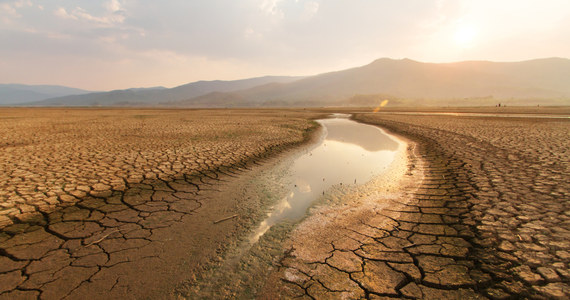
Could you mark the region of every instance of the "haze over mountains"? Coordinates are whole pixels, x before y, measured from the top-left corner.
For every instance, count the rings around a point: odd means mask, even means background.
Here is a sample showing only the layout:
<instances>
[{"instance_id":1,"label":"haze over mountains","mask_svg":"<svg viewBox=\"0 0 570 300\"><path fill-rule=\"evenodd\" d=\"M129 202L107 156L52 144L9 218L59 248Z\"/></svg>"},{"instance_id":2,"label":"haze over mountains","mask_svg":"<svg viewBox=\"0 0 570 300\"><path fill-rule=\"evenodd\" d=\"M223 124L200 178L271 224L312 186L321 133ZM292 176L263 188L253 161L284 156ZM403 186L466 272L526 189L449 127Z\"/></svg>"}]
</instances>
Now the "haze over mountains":
<instances>
[{"instance_id":1,"label":"haze over mountains","mask_svg":"<svg viewBox=\"0 0 570 300\"><path fill-rule=\"evenodd\" d=\"M213 107L313 106L355 105L362 106L375 105L384 99L389 99L392 105L485 105L499 101L506 101L512 104L537 104L570 105L570 60L563 58L552 58L532 60L520 62L502 62L472 61L452 63L423 63L408 59L398 60L383 58L361 67L307 77L264 77L232 81L201 81L169 89L162 88L134 89L93 93L53 98L29 104L43 106L141 106Z\"/></svg>"},{"instance_id":2,"label":"haze over mountains","mask_svg":"<svg viewBox=\"0 0 570 300\"><path fill-rule=\"evenodd\" d=\"M37 101L55 97L59 97L69 95L75 95L89 93L91 92L89 91L61 86L49 85L34 85L12 84L0 84L0 105L15 105Z\"/></svg>"},{"instance_id":3,"label":"haze over mountains","mask_svg":"<svg viewBox=\"0 0 570 300\"><path fill-rule=\"evenodd\" d=\"M288 82L296 80L302 77L289 77L268 76L264 77L230 81L200 81L191 83L168 89L163 87L157 88L135 89L117 90L106 92L99 92L80 95L73 95L48 99L30 104L42 106L148 106L153 106L170 103L200 96L214 92L231 92L265 84L273 82Z\"/></svg>"}]
</instances>

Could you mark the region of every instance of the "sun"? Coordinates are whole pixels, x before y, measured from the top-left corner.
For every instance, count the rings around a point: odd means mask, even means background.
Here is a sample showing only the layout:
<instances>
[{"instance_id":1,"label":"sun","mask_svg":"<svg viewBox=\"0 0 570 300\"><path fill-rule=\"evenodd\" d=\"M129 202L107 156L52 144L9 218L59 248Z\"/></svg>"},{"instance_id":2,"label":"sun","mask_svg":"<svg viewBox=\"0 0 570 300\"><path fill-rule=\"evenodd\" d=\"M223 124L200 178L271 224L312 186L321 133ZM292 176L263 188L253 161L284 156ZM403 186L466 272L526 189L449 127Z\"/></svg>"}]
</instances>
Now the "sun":
<instances>
[{"instance_id":1,"label":"sun","mask_svg":"<svg viewBox=\"0 0 570 300\"><path fill-rule=\"evenodd\" d=\"M468 25L460 25L455 32L454 39L455 43L460 47L465 48L469 48L473 46L477 35L477 32L474 26Z\"/></svg>"}]
</instances>

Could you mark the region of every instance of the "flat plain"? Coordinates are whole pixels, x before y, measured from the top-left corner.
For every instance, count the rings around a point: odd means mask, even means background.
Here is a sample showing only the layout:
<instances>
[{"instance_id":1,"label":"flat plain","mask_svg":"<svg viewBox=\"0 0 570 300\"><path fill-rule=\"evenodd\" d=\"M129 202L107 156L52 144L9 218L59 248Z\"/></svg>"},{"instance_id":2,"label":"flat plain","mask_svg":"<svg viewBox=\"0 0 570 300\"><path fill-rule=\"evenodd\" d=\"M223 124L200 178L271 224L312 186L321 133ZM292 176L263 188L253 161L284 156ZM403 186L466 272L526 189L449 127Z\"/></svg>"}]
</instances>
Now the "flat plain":
<instances>
[{"instance_id":1,"label":"flat plain","mask_svg":"<svg viewBox=\"0 0 570 300\"><path fill-rule=\"evenodd\" d=\"M0 111L1 152L0 224L0 299L161 298L179 298L175 291L178 282L191 282L214 261L220 260L231 241L251 227L262 213L263 200L242 188L267 161L287 154L287 150L308 141L315 124L309 121L340 110L177 110L99 109L5 109ZM379 126L408 141L407 169L399 197L389 197L383 186L368 186L375 198L368 197L366 209L358 209L360 194L349 194L341 201L343 216L330 213L339 208L332 205L328 216L342 216L311 227L302 223L283 244L283 255L274 258L273 270L264 288L247 297L270 298L323 298L374 299L397 297L435 299L567 298L570 294L570 141L570 119L372 113L355 110L355 120ZM494 108L455 109L428 109L437 112L555 114L570 113L567 108L498 109Z\"/></svg>"}]
</instances>

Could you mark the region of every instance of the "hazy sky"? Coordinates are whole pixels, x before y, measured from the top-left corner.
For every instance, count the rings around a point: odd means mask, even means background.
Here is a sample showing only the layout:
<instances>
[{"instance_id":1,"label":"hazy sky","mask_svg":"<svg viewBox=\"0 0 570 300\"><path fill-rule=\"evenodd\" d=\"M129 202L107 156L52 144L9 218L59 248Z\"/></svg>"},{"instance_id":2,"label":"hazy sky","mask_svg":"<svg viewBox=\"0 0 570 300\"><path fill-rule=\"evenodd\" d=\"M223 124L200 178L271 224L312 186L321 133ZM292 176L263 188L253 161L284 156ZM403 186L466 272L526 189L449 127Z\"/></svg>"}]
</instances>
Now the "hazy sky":
<instances>
[{"instance_id":1,"label":"hazy sky","mask_svg":"<svg viewBox=\"0 0 570 300\"><path fill-rule=\"evenodd\" d=\"M95 90L158 86L172 87L193 81L219 79L229 80L267 75L309 75L363 65L381 57L408 58L426 62L445 62L469 60L513 61L557 56L570 58L570 0L352 0L161 0L114 0L106 1L84 0L0 0L0 83L55 84Z\"/></svg>"}]
</instances>

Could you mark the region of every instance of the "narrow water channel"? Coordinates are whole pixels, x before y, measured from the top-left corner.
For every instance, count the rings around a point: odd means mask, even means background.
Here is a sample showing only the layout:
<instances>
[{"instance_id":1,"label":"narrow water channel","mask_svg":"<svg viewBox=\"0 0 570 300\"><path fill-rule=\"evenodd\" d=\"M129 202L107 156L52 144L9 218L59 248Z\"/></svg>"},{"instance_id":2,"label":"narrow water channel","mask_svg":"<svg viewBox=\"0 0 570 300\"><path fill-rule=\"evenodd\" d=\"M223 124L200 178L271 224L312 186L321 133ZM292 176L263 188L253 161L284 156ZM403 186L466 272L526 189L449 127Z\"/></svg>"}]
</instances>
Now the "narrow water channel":
<instances>
[{"instance_id":1,"label":"narrow water channel","mask_svg":"<svg viewBox=\"0 0 570 300\"><path fill-rule=\"evenodd\" d=\"M363 124L350 120L345 116L336 115L337 118L318 120L324 130L324 137L311 150L295 159L287 173L290 178L284 181L291 183L285 196L274 207L267 217L253 233L249 240L251 244L255 243L269 228L283 220L297 221L305 215L309 206L334 185L362 184L368 181L373 177L381 174L394 159L399 143L379 128L374 126Z\"/></svg>"},{"instance_id":2,"label":"narrow water channel","mask_svg":"<svg viewBox=\"0 0 570 300\"><path fill-rule=\"evenodd\" d=\"M270 195L284 195L272 207L264 220L241 242L229 251L220 265L208 271L191 288L186 296L190 299L225 298L254 298L257 292L264 284L275 258L284 253L281 244L288 234L292 224L298 223L307 213L308 208L316 201L342 184L342 188L350 188L365 184L383 174L403 149L401 142L388 135L378 127L362 124L348 119L349 115L335 115L330 119L318 120L322 127L321 135L316 143L276 164L261 177L259 182L252 182L251 189L263 189L263 197Z\"/></svg>"}]
</instances>

